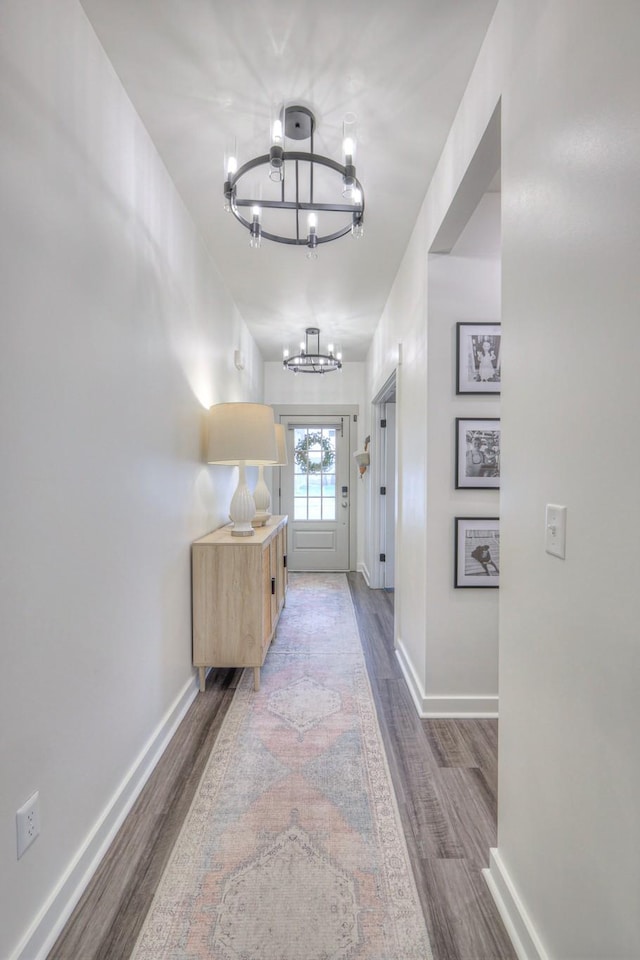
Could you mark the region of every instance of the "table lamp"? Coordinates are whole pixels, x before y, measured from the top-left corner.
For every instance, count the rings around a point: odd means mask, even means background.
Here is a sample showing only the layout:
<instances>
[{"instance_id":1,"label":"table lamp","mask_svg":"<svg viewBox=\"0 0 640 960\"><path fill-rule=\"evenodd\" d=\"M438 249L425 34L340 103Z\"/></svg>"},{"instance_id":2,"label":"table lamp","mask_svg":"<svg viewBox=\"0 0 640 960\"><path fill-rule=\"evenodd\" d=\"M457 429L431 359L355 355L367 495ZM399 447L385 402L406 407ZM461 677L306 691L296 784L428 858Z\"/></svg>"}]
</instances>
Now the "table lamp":
<instances>
[{"instance_id":1,"label":"table lamp","mask_svg":"<svg viewBox=\"0 0 640 960\"><path fill-rule=\"evenodd\" d=\"M259 474L257 483L253 493L256 509L256 514L252 522L254 527L266 524L271 516L271 496L267 485L264 479L264 467L259 464ZM277 448L277 460L274 466L286 466L288 462L287 458L285 429L281 423L274 424Z\"/></svg>"},{"instance_id":2,"label":"table lamp","mask_svg":"<svg viewBox=\"0 0 640 960\"><path fill-rule=\"evenodd\" d=\"M265 404L239 402L215 404L209 409L207 463L238 466L239 471L238 484L230 504L229 515L233 524L231 536L250 536L255 533L251 522L256 512L254 498L246 483L245 466L261 466L274 464L278 457L273 409Z\"/></svg>"}]
</instances>

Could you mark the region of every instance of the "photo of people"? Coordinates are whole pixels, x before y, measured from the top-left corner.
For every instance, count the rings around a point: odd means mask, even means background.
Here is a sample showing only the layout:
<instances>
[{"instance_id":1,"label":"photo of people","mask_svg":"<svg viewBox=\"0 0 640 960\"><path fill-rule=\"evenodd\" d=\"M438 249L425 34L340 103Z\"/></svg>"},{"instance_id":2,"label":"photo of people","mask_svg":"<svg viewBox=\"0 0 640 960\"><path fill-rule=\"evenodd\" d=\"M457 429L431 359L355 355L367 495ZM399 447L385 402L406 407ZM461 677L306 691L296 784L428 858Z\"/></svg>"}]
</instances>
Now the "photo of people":
<instances>
[{"instance_id":1,"label":"photo of people","mask_svg":"<svg viewBox=\"0 0 640 960\"><path fill-rule=\"evenodd\" d=\"M455 518L455 587L499 587L500 565L500 545L499 522L498 518Z\"/></svg>"},{"instance_id":2,"label":"photo of people","mask_svg":"<svg viewBox=\"0 0 640 960\"><path fill-rule=\"evenodd\" d=\"M489 488L498 488L500 484L500 422L498 418L456 418L456 489L485 487Z\"/></svg>"},{"instance_id":3,"label":"photo of people","mask_svg":"<svg viewBox=\"0 0 640 960\"><path fill-rule=\"evenodd\" d=\"M499 393L501 381L501 341L500 324L457 323L457 393Z\"/></svg>"}]
</instances>

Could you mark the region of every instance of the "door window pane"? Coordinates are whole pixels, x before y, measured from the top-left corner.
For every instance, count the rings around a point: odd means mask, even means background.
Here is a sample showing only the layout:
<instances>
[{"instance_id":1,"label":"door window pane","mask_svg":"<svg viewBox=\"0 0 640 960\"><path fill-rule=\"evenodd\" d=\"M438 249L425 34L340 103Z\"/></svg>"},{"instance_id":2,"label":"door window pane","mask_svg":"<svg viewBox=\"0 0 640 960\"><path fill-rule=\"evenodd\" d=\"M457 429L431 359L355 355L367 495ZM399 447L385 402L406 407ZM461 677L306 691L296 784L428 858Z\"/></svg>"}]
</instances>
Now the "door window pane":
<instances>
[{"instance_id":1,"label":"door window pane","mask_svg":"<svg viewBox=\"0 0 640 960\"><path fill-rule=\"evenodd\" d=\"M308 504L308 514L307 519L312 520L318 520L322 519L322 498L309 498L307 502Z\"/></svg>"},{"instance_id":2,"label":"door window pane","mask_svg":"<svg viewBox=\"0 0 640 960\"><path fill-rule=\"evenodd\" d=\"M336 491L335 480L336 458L336 428L296 427L294 431L294 520L336 520Z\"/></svg>"},{"instance_id":3,"label":"door window pane","mask_svg":"<svg viewBox=\"0 0 640 960\"><path fill-rule=\"evenodd\" d=\"M327 520L335 520L336 518L335 511L336 507L335 503L335 499L322 499L322 519Z\"/></svg>"},{"instance_id":4,"label":"door window pane","mask_svg":"<svg viewBox=\"0 0 640 960\"><path fill-rule=\"evenodd\" d=\"M307 509L307 499L295 497L294 500L294 520L308 520Z\"/></svg>"}]
</instances>

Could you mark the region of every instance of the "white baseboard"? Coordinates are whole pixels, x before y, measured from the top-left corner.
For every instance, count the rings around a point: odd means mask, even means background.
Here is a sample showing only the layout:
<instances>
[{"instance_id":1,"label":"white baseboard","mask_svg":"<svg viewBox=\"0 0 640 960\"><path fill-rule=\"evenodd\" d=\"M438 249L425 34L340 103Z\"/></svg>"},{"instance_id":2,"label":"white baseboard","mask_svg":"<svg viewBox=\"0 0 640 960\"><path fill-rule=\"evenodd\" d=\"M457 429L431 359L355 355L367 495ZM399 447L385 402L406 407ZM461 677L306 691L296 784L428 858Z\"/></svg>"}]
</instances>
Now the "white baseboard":
<instances>
[{"instance_id":1,"label":"white baseboard","mask_svg":"<svg viewBox=\"0 0 640 960\"><path fill-rule=\"evenodd\" d=\"M492 848L490 852L490 867L482 871L488 886L519 960L549 960L548 954L544 949L501 858L498 849Z\"/></svg>"},{"instance_id":2,"label":"white baseboard","mask_svg":"<svg viewBox=\"0 0 640 960\"><path fill-rule=\"evenodd\" d=\"M422 702L424 698L424 692L421 684L401 639L397 637L395 646L396 650L396 655L404 677L418 714L421 716L422 710Z\"/></svg>"},{"instance_id":3,"label":"white baseboard","mask_svg":"<svg viewBox=\"0 0 640 960\"><path fill-rule=\"evenodd\" d=\"M467 718L465 719L480 718L490 719L498 717L498 696L451 695L439 696L426 695L402 641L398 638L396 642L396 654L417 711L420 717L424 719Z\"/></svg>"},{"instance_id":4,"label":"white baseboard","mask_svg":"<svg viewBox=\"0 0 640 960\"><path fill-rule=\"evenodd\" d=\"M364 562L358 563L358 570L363 576L368 587L372 586L371 585L370 574L366 565Z\"/></svg>"},{"instance_id":5,"label":"white baseboard","mask_svg":"<svg viewBox=\"0 0 640 960\"><path fill-rule=\"evenodd\" d=\"M138 756L52 893L39 912L9 960L44 960L48 954L94 874L116 834L154 769L199 690L197 677L193 676L186 684Z\"/></svg>"},{"instance_id":6,"label":"white baseboard","mask_svg":"<svg viewBox=\"0 0 640 960\"><path fill-rule=\"evenodd\" d=\"M426 696L423 701L421 715L424 719L437 718L498 719L498 705L499 701L497 696L449 695L451 696Z\"/></svg>"}]
</instances>

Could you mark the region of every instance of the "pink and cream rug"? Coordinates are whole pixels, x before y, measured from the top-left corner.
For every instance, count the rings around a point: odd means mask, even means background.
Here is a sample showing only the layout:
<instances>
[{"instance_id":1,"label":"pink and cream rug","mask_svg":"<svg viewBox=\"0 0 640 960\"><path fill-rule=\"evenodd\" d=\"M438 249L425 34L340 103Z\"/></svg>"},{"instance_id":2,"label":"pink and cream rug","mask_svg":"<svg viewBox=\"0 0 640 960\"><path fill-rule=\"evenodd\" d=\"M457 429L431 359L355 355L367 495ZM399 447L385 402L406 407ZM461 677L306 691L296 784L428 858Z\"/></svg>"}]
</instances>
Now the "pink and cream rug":
<instances>
[{"instance_id":1,"label":"pink and cream rug","mask_svg":"<svg viewBox=\"0 0 640 960\"><path fill-rule=\"evenodd\" d=\"M218 737L196 795L132 955L140 960L431 960L431 950L405 844L365 666L348 585L343 574L291 574L286 606L262 672L260 692L254 693L252 671L245 671Z\"/></svg>"}]
</instances>

